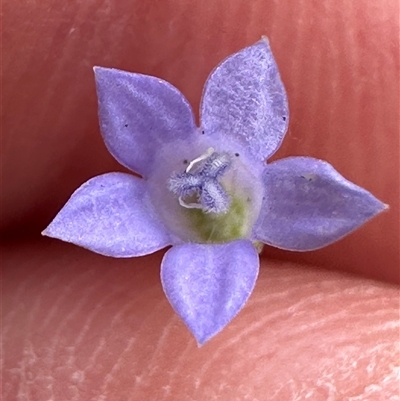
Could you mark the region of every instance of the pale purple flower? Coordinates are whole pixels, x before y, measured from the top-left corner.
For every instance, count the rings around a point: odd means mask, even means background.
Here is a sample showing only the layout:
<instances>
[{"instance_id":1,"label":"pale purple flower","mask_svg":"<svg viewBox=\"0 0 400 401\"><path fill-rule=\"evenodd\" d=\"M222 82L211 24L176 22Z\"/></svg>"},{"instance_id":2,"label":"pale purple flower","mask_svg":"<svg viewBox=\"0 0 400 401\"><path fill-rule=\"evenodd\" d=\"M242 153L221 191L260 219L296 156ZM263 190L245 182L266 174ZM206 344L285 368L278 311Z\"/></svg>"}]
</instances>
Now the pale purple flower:
<instances>
[{"instance_id":1,"label":"pale purple flower","mask_svg":"<svg viewBox=\"0 0 400 401\"><path fill-rule=\"evenodd\" d=\"M308 157L289 157L269 164L265 162L279 147L287 130L289 117L286 94L267 40L263 40L227 58L210 75L205 85L201 106L201 127L197 128L189 102L175 87L156 77L99 67L95 68L101 131L109 151L123 165L144 178L122 173L109 173L92 178L78 189L44 232L48 236L76 244L106 256L119 257L142 256L172 245L163 258L161 269L161 280L167 298L201 345L225 327L245 304L254 287L259 269L257 244L264 243L287 250L306 251L320 248L339 240L387 207L365 190L346 180L326 162Z\"/></svg>"}]
</instances>

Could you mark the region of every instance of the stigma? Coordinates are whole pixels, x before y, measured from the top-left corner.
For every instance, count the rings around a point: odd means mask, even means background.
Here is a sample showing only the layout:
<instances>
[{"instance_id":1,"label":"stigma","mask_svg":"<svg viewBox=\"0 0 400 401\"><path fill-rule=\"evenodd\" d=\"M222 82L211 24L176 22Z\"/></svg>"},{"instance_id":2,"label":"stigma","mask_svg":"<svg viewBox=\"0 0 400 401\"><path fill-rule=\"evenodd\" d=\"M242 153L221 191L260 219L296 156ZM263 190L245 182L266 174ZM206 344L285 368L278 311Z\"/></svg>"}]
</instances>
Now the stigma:
<instances>
[{"instance_id":1,"label":"stigma","mask_svg":"<svg viewBox=\"0 0 400 401\"><path fill-rule=\"evenodd\" d=\"M183 207L189 209L201 209L204 213L225 214L229 211L231 203L230 197L223 187L219 180L230 167L232 163L230 155L226 152L218 153L211 147L204 153L190 162L184 172L172 174L168 182L168 187L171 192L178 196L179 204Z\"/></svg>"}]
</instances>

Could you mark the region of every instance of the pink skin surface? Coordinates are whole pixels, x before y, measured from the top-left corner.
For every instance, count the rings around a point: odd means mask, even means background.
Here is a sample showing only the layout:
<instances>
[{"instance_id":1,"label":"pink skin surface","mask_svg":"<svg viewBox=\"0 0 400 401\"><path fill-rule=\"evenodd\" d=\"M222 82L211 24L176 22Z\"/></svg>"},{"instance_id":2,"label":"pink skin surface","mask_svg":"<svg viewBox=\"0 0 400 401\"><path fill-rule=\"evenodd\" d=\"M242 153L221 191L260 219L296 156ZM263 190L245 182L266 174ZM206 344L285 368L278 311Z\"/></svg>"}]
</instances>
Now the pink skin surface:
<instances>
[{"instance_id":1,"label":"pink skin surface","mask_svg":"<svg viewBox=\"0 0 400 401\"><path fill-rule=\"evenodd\" d=\"M193 1L67 1L16 2L4 1L2 176L2 234L6 239L2 251L2 274L3 400L161 400L356 400L398 400L399 270L399 82L398 3L394 0L367 2L332 1ZM268 35L290 98L291 122L284 144L274 158L296 155L306 155L327 160L345 177L367 189L392 208L333 246L311 253L292 253L266 248L262 256L260 277L249 303L224 331L200 349L164 297L159 280L159 266L163 252L143 258L123 260L104 258L68 244L38 237L40 232L82 182L105 171L124 171L107 152L99 133L92 65L112 67L163 77L179 88L197 111L204 81L213 67L224 57L259 39L261 35Z\"/></svg>"}]
</instances>

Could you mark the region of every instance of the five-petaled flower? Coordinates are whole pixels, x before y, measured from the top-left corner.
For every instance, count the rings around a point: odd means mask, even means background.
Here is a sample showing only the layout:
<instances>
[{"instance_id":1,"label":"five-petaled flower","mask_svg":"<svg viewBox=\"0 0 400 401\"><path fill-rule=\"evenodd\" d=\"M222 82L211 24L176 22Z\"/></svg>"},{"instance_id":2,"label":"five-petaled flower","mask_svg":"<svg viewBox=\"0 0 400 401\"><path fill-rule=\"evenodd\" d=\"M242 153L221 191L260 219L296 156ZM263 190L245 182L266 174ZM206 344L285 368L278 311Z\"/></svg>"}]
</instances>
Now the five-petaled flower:
<instances>
[{"instance_id":1,"label":"five-petaled flower","mask_svg":"<svg viewBox=\"0 0 400 401\"><path fill-rule=\"evenodd\" d=\"M287 250L306 251L321 248L338 240L383 210L386 206L365 190L346 180L326 162L308 157L290 157L267 164L266 160L279 148L287 129L289 120L287 97L268 42L265 38L225 59L210 75L205 85L201 106L201 126L197 128L189 102L175 87L156 77L99 67L95 68L101 131L108 149L121 164L142 176L141 178L125 173L109 173L92 178L78 189L44 232L48 236L68 241L104 255L115 257L133 257L149 254L172 244L162 260L161 279L165 293L172 306L194 335L200 345L222 330L244 305L254 288L259 268L257 244L264 243Z\"/></svg>"}]
</instances>

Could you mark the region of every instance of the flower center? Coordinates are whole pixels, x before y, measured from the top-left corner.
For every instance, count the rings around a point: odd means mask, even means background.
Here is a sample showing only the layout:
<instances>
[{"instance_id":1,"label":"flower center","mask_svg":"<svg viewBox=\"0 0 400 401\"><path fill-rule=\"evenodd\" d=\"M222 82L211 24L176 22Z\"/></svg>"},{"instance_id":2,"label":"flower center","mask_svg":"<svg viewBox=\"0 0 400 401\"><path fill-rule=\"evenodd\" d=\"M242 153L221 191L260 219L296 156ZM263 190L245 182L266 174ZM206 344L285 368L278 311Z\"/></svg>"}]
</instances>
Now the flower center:
<instances>
[{"instance_id":1,"label":"flower center","mask_svg":"<svg viewBox=\"0 0 400 401\"><path fill-rule=\"evenodd\" d=\"M219 181L219 179L231 165L231 159L228 153L216 153L213 148L209 148L206 153L191 161L184 173L174 173L169 180L168 186L171 191L178 196L180 205L188 209L200 209L205 213L226 214L231 204L230 198ZM192 201L195 197L195 202Z\"/></svg>"},{"instance_id":2,"label":"flower center","mask_svg":"<svg viewBox=\"0 0 400 401\"><path fill-rule=\"evenodd\" d=\"M234 144L226 144L215 141L211 145L206 138L200 137L198 142L183 142L164 146L160 151L156 167L148 181L151 198L155 211L159 217L174 236L184 242L207 243L223 243L242 238L250 238L253 226L258 216L262 201L263 189L258 169L253 171L253 165L245 154L238 153Z\"/></svg>"}]
</instances>

